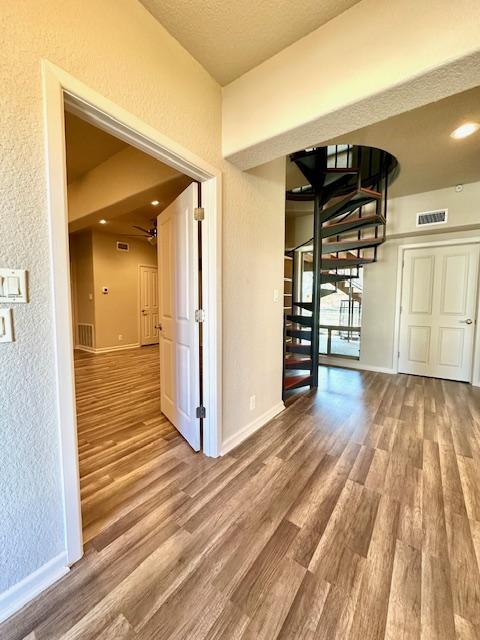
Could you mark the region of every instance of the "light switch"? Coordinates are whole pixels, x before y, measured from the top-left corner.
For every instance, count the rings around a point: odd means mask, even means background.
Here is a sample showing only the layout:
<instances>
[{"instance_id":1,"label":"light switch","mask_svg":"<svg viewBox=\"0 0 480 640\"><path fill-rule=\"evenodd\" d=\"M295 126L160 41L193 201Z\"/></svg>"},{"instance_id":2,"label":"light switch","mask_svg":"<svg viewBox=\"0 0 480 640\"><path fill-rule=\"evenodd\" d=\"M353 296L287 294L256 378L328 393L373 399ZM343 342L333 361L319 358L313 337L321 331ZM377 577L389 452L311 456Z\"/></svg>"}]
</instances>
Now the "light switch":
<instances>
[{"instance_id":1,"label":"light switch","mask_svg":"<svg viewBox=\"0 0 480 640\"><path fill-rule=\"evenodd\" d=\"M0 268L0 302L23 303L27 303L27 287L26 270L15 269Z\"/></svg>"},{"instance_id":2,"label":"light switch","mask_svg":"<svg viewBox=\"0 0 480 640\"><path fill-rule=\"evenodd\" d=\"M0 343L7 342L13 342L13 334L12 313L12 309L0 309Z\"/></svg>"},{"instance_id":3,"label":"light switch","mask_svg":"<svg viewBox=\"0 0 480 640\"><path fill-rule=\"evenodd\" d=\"M7 282L7 295L10 296L18 296L20 293L19 278L16 276L10 276L6 278Z\"/></svg>"}]
</instances>

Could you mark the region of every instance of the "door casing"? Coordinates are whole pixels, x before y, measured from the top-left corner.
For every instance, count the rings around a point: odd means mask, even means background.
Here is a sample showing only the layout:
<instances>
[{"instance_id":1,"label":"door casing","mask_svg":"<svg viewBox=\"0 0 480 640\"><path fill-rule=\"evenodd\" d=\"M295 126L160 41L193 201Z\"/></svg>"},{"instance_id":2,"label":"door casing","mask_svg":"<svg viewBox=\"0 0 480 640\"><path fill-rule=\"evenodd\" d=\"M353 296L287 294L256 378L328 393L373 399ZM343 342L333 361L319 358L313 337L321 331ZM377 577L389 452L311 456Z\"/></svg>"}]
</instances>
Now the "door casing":
<instances>
[{"instance_id":1,"label":"door casing","mask_svg":"<svg viewBox=\"0 0 480 640\"><path fill-rule=\"evenodd\" d=\"M69 265L67 191L64 115L65 109L187 175L201 183L202 203L205 213L202 237L203 268L202 273L203 306L205 318L203 326L203 404L206 414L203 424L203 450L206 455L214 457L220 455L222 424L222 371L221 236L221 172L147 123L103 96L49 61L42 59L42 84L46 157L51 270L53 301L57 416L59 427L62 495L63 501L66 564L71 565L83 556L83 548L74 379L72 318Z\"/></svg>"},{"instance_id":2,"label":"door casing","mask_svg":"<svg viewBox=\"0 0 480 640\"><path fill-rule=\"evenodd\" d=\"M476 244L480 244L480 236L473 237L462 237L451 239L420 243L410 243L398 246L396 295L394 334L393 373L399 373L399 358L400 330L401 316L400 311L403 288L403 272L404 252L410 249L415 249L441 247L459 245ZM480 387L480 294L479 289L480 277L477 286L476 319L473 350L472 365L472 386Z\"/></svg>"}]
</instances>

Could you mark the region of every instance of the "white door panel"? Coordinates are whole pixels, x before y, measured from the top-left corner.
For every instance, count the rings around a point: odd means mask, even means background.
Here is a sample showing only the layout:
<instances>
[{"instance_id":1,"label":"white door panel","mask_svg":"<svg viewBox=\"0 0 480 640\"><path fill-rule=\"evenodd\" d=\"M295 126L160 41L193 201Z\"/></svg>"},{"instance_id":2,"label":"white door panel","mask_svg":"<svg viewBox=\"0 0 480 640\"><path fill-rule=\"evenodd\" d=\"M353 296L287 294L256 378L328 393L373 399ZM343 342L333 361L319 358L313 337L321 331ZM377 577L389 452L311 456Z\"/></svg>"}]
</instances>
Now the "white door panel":
<instances>
[{"instance_id":1,"label":"white door panel","mask_svg":"<svg viewBox=\"0 0 480 640\"><path fill-rule=\"evenodd\" d=\"M159 302L160 350L161 410L197 452L200 448L200 425L196 415L196 409L199 404L199 345L198 324L194 321L198 298L198 222L194 222L194 210L197 205L197 184L192 184L170 205L158 216L157 227Z\"/></svg>"},{"instance_id":2,"label":"white door panel","mask_svg":"<svg viewBox=\"0 0 480 640\"><path fill-rule=\"evenodd\" d=\"M157 267L143 266L143 264L140 268L140 323L141 345L157 344L159 340L158 331L156 327L158 320L158 280Z\"/></svg>"},{"instance_id":3,"label":"white door panel","mask_svg":"<svg viewBox=\"0 0 480 640\"><path fill-rule=\"evenodd\" d=\"M411 270L409 303L408 307L410 314L430 314L432 310L432 303L435 259L433 255L422 257L413 257Z\"/></svg>"},{"instance_id":4,"label":"white door panel","mask_svg":"<svg viewBox=\"0 0 480 640\"><path fill-rule=\"evenodd\" d=\"M406 250L404 260L401 310L399 372L449 379L471 381L479 260L479 245L462 245L458 246Z\"/></svg>"}]
</instances>

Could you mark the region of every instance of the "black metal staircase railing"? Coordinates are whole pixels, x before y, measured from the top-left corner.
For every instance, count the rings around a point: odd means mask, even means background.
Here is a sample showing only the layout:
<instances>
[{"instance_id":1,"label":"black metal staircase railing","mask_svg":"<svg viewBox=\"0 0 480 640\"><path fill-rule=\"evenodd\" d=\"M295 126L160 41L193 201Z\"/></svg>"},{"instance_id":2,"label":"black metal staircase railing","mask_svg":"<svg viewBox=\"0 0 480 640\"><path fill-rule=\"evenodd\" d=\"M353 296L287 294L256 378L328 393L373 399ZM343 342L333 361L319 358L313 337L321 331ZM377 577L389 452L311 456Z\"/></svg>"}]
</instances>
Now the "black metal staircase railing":
<instances>
[{"instance_id":1,"label":"black metal staircase railing","mask_svg":"<svg viewBox=\"0 0 480 640\"><path fill-rule=\"evenodd\" d=\"M376 148L350 145L336 145L309 149L292 154L291 159L300 170L307 183L287 191L287 200L313 201L313 234L311 239L288 252L289 277L285 280L291 282L288 304L284 304L284 392L303 386L317 387L318 382L320 326L320 298L334 292L339 284L353 278L363 266L376 261L378 248L386 239L387 187L398 175L398 164L395 158L387 152ZM304 300L297 276L299 262L306 247L311 247L313 282L311 300ZM334 286L329 288L325 284Z\"/></svg>"}]
</instances>

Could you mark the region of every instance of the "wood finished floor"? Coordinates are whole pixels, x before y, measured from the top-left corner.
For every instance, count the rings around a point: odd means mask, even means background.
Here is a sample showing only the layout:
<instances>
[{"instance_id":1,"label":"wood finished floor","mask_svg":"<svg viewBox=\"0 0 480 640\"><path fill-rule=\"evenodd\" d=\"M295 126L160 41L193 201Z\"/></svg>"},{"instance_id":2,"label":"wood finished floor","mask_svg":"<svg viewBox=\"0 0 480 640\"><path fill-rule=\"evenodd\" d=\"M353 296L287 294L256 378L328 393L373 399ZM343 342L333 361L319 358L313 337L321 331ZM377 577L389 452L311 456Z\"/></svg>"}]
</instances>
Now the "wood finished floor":
<instances>
[{"instance_id":1,"label":"wood finished floor","mask_svg":"<svg viewBox=\"0 0 480 640\"><path fill-rule=\"evenodd\" d=\"M472 640L480 638L480 391L463 384L403 376L322 368L319 392L302 396L271 423L225 457L213 461L191 451L181 438L166 429L147 400L144 416L138 404L147 395L125 389L117 397L112 426L105 422L99 442L84 421L81 436L93 448L116 431L115 421L159 430L157 438L139 449L134 482L124 484L130 500L117 510L118 520L97 533L93 526L85 556L65 577L0 628L1 640L60 638L89 640L235 639L370 640ZM141 373L131 379L148 381L149 352L124 354ZM98 380L84 376L97 400L83 399L85 414L102 402ZM115 478L124 463L114 461L107 476ZM102 384L114 391L113 376L107 369Z\"/></svg>"},{"instance_id":2,"label":"wood finished floor","mask_svg":"<svg viewBox=\"0 0 480 640\"><path fill-rule=\"evenodd\" d=\"M177 431L160 412L159 387L159 362L158 345L98 356L79 351L75 352L75 369L80 476L84 543L88 542L138 504L158 492L157 478L176 463L162 457L167 449L172 449L183 442Z\"/></svg>"}]
</instances>

